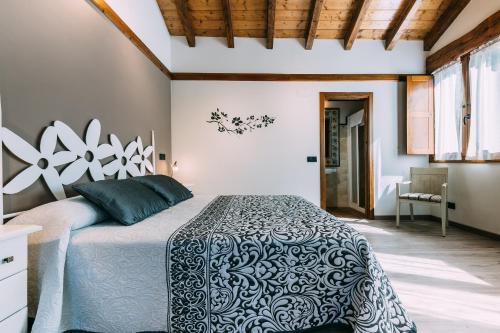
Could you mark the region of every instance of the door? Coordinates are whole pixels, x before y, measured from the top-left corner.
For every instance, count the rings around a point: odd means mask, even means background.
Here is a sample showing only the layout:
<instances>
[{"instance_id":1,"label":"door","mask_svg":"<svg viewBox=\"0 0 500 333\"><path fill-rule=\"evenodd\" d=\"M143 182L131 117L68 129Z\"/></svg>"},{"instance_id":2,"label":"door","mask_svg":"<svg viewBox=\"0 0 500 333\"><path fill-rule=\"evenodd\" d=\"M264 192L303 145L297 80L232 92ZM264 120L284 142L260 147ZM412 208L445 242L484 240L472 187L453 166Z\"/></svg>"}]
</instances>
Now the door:
<instances>
[{"instance_id":1,"label":"door","mask_svg":"<svg viewBox=\"0 0 500 333\"><path fill-rule=\"evenodd\" d=\"M365 133L364 110L361 110L348 117L347 141L348 153L348 191L349 205L350 207L359 211L365 213L365 148L364 141Z\"/></svg>"}]
</instances>

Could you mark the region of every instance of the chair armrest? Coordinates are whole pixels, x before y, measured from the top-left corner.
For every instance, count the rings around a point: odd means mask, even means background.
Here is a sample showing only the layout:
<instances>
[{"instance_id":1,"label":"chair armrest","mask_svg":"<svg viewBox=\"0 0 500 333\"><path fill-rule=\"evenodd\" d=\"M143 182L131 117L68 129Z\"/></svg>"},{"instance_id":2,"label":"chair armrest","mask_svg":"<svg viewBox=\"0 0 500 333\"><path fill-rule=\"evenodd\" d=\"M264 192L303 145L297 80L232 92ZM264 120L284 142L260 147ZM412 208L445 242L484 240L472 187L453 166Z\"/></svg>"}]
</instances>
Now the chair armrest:
<instances>
[{"instance_id":1,"label":"chair armrest","mask_svg":"<svg viewBox=\"0 0 500 333\"><path fill-rule=\"evenodd\" d=\"M411 181L404 181L402 182L397 182L396 185L396 192L398 199L400 195L401 194L400 187L402 185L408 185L412 183Z\"/></svg>"},{"instance_id":2,"label":"chair armrest","mask_svg":"<svg viewBox=\"0 0 500 333\"><path fill-rule=\"evenodd\" d=\"M448 185L447 183L443 183L441 187L441 195L443 199L444 200L447 196L447 189Z\"/></svg>"}]
</instances>

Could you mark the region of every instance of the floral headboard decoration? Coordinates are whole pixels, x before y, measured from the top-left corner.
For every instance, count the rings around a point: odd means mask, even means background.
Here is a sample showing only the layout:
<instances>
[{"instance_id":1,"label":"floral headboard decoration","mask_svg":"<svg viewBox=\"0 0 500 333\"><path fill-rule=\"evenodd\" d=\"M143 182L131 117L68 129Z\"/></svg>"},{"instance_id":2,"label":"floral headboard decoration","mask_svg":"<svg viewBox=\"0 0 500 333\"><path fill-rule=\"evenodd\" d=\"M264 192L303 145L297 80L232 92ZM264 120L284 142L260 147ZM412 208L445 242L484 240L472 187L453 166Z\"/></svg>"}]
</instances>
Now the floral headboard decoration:
<instances>
[{"instance_id":1,"label":"floral headboard decoration","mask_svg":"<svg viewBox=\"0 0 500 333\"><path fill-rule=\"evenodd\" d=\"M70 185L82 177L87 171L93 181L103 180L107 176L115 176L119 179L125 179L127 175L134 176L145 175L147 171L151 173L155 172L154 149L154 133L152 132L153 145L144 147L140 136L124 146L115 134L109 135L109 143L100 144L101 126L99 120L93 119L87 127L84 139L80 138L69 126L60 121L55 121L52 126L46 127L42 134L38 150L12 131L4 127L1 130L2 144L14 155L29 165L3 187L3 194L13 194L18 193L29 187L41 177L55 198L59 200L66 197L63 185ZM64 146L65 150L56 151L58 141ZM109 161L103 165L103 160Z\"/></svg>"},{"instance_id":2,"label":"floral headboard decoration","mask_svg":"<svg viewBox=\"0 0 500 333\"><path fill-rule=\"evenodd\" d=\"M211 113L211 116L207 123L212 123L217 125L218 131L222 133L235 134L241 135L247 132L251 132L256 129L267 127L275 122L275 118L267 115L260 116L256 116L252 115L247 117L229 117L227 113L221 112L217 107L217 111Z\"/></svg>"}]
</instances>

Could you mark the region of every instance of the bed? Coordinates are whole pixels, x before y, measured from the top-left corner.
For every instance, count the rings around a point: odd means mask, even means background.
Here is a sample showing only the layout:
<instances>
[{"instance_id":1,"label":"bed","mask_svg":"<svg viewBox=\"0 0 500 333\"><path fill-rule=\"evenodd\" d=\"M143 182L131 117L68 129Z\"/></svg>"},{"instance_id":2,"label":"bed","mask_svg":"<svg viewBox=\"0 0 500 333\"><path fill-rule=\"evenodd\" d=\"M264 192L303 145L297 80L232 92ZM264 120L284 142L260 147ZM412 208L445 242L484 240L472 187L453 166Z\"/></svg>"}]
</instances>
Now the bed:
<instances>
[{"instance_id":1,"label":"bed","mask_svg":"<svg viewBox=\"0 0 500 333\"><path fill-rule=\"evenodd\" d=\"M288 195L264 196L253 195L217 196L197 195L149 217L138 223L126 226L118 223L94 204L81 196L67 198L63 187L75 181L88 171L95 182L107 176L121 178L144 175L147 170L155 171L154 132L151 146L143 148L140 137L123 147L116 136L110 135L111 144L99 144L100 122L92 120L87 130L85 143L63 122L56 122L43 131L40 150L48 161L50 168L39 170L36 163L39 152L26 148L28 144L12 132L2 127L3 145L20 158L31 163L31 173L42 178L57 201L36 207L20 214L7 214L13 224L38 224L44 230L29 237L29 314L34 320L32 333L81 332L155 332L184 333L249 332L256 333L297 332L327 325L348 325L357 333L415 333L417 328L406 312L364 236L328 213L300 197ZM30 185L20 178L24 171L3 188L3 194L19 193ZM87 149L98 157L90 162L83 161ZM62 142L67 151L54 152L57 140ZM71 164L60 171L53 166L63 161ZM101 166L100 158L108 158L108 165ZM34 156L25 156L27 151L32 151Z\"/></svg>"},{"instance_id":2,"label":"bed","mask_svg":"<svg viewBox=\"0 0 500 333\"><path fill-rule=\"evenodd\" d=\"M140 332L144 331L175 332L291 332L333 324L351 325L354 332L416 332L416 328L402 305L364 236L306 200L295 196L196 196L134 225L125 227L109 220L75 227L73 221L75 205L93 207L81 197L60 201L48 211L60 222L56 224L49 218L40 218L40 211L16 218L12 223L41 224L45 230L30 238L30 314L36 317L33 332L56 332L74 330L94 332Z\"/></svg>"}]
</instances>

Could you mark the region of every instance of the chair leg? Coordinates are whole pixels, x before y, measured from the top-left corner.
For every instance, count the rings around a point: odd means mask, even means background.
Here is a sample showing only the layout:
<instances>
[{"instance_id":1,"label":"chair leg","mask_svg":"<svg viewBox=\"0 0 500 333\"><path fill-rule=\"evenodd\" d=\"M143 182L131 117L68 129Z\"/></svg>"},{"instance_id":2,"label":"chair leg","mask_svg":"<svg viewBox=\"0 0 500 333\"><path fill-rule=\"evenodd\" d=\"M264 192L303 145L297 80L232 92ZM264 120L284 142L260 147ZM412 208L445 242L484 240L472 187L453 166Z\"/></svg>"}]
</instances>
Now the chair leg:
<instances>
[{"instance_id":1,"label":"chair leg","mask_svg":"<svg viewBox=\"0 0 500 333\"><path fill-rule=\"evenodd\" d=\"M441 206L441 211L442 229L442 236L445 237L446 235L446 229L448 225L447 209L447 205L446 203L442 203Z\"/></svg>"},{"instance_id":2,"label":"chair leg","mask_svg":"<svg viewBox=\"0 0 500 333\"><path fill-rule=\"evenodd\" d=\"M396 214L396 225L399 229L400 221L400 202L398 197L397 201Z\"/></svg>"},{"instance_id":3,"label":"chair leg","mask_svg":"<svg viewBox=\"0 0 500 333\"><path fill-rule=\"evenodd\" d=\"M410 216L412 221L414 221L414 213L413 204L411 203L409 204L410 208Z\"/></svg>"}]
</instances>

